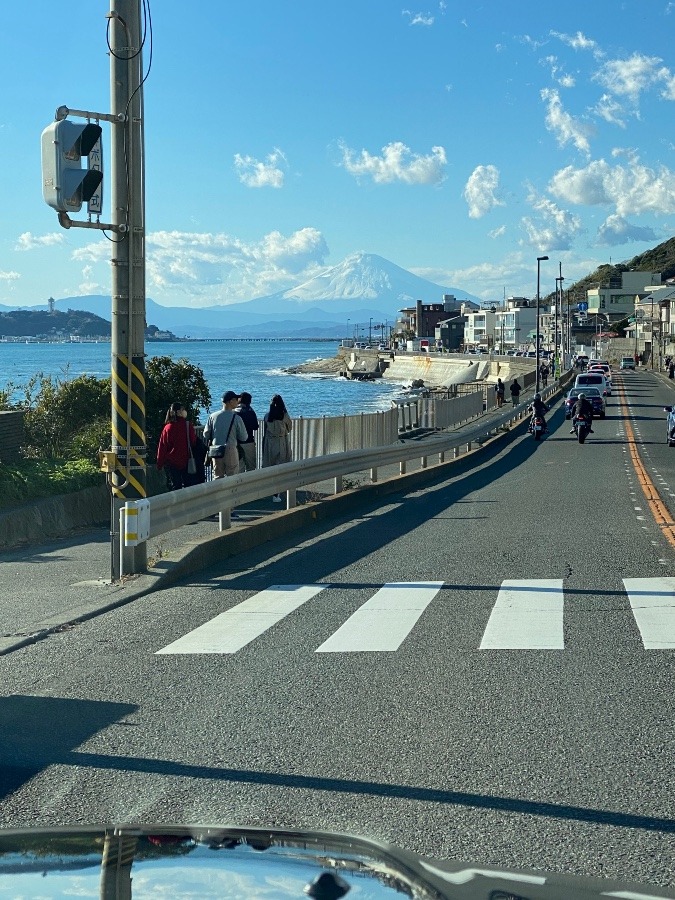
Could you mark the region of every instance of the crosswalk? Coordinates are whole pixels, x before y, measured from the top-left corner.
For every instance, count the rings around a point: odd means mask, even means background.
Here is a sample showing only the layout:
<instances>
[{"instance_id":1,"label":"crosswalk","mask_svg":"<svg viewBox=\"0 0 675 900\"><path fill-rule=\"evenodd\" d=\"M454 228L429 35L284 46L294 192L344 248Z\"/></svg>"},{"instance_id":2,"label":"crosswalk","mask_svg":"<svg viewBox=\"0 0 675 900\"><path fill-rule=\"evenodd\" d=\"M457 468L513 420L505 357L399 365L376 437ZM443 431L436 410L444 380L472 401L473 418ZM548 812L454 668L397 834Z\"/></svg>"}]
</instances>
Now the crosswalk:
<instances>
[{"instance_id":1,"label":"crosswalk","mask_svg":"<svg viewBox=\"0 0 675 900\"><path fill-rule=\"evenodd\" d=\"M563 579L516 579L502 582L478 647L479 651L510 650L565 650L564 628L565 596ZM442 581L424 582L394 582L383 585L344 622L331 636L316 648L316 653L379 653L397 651L444 586ZM156 652L160 655L205 654L235 654L330 587L330 583L329 584L273 585L209 620ZM644 649L675 649L675 577L622 579L628 600Z\"/></svg>"}]
</instances>

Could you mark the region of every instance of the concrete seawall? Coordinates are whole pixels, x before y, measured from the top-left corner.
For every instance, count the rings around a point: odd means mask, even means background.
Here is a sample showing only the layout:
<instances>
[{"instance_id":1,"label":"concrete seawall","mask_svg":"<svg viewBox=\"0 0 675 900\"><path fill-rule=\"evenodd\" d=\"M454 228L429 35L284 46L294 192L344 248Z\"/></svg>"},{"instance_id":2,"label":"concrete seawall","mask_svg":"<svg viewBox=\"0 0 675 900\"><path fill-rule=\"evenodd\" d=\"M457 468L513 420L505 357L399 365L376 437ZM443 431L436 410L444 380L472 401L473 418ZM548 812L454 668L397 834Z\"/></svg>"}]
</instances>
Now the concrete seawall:
<instances>
[{"instance_id":1,"label":"concrete seawall","mask_svg":"<svg viewBox=\"0 0 675 900\"><path fill-rule=\"evenodd\" d=\"M427 387L440 387L493 380L499 377L506 380L534 371L535 360L518 358L478 359L466 356L396 355L382 375L384 379L401 383L406 383L420 378Z\"/></svg>"}]
</instances>

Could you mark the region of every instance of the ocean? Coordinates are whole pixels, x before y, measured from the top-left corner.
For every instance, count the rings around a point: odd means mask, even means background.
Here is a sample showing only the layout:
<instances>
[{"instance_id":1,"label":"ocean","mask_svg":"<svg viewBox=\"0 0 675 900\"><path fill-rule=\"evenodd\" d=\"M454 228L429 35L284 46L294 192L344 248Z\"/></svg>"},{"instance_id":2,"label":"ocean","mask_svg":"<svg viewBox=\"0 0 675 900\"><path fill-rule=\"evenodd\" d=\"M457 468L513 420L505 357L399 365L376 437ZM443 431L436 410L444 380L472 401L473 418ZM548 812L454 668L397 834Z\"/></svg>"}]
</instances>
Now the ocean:
<instances>
[{"instance_id":1,"label":"ocean","mask_svg":"<svg viewBox=\"0 0 675 900\"><path fill-rule=\"evenodd\" d=\"M145 343L146 357L169 356L176 361L182 357L203 370L212 396L211 411L221 408L221 395L229 389L236 392L249 391L253 397L253 406L260 417L267 411L272 394L281 394L292 417L334 416L389 409L393 399L401 396L403 387L380 379L372 382L351 381L334 375L289 375L283 369L319 358L333 358L336 354L339 342L313 341L190 341L185 342ZM49 375L64 379L86 374L101 378L109 377L111 365L111 347L109 343L25 344L0 342L0 390L11 384L20 390L35 375Z\"/></svg>"}]
</instances>

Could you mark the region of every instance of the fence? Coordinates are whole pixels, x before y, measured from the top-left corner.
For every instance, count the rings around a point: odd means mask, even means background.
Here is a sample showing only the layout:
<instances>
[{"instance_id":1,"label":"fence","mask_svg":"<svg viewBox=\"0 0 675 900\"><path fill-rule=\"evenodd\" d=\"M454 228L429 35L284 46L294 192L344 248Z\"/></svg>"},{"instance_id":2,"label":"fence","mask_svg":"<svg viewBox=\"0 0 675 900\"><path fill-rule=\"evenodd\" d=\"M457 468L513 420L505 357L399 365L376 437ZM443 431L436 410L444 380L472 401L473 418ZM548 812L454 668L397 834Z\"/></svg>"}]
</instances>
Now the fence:
<instances>
[{"instance_id":1,"label":"fence","mask_svg":"<svg viewBox=\"0 0 675 900\"><path fill-rule=\"evenodd\" d=\"M398 415L395 408L387 411L347 416L312 418L297 417L294 421L291 434L292 454L295 460L307 459L350 450L373 448L393 444L398 440Z\"/></svg>"},{"instance_id":2,"label":"fence","mask_svg":"<svg viewBox=\"0 0 675 900\"><path fill-rule=\"evenodd\" d=\"M230 528L231 508L275 493L286 492L288 509L296 507L296 488L333 479L335 494L343 491L343 476L369 470L371 483L378 481L378 468L398 463L401 474L405 474L407 460L420 459L422 468L427 468L429 458L437 457L439 465L444 463L447 452L457 457L463 445L470 451L474 442L479 442L528 415L528 403L523 403L504 412L462 434L437 434L423 442L398 442L390 446L343 452L307 460L295 461L268 468L220 479L138 501L127 501L120 511L119 532L120 538L119 576L132 573L135 562L127 557L128 549L171 530L218 513L218 531ZM556 384L541 393L546 397L558 390Z\"/></svg>"}]
</instances>

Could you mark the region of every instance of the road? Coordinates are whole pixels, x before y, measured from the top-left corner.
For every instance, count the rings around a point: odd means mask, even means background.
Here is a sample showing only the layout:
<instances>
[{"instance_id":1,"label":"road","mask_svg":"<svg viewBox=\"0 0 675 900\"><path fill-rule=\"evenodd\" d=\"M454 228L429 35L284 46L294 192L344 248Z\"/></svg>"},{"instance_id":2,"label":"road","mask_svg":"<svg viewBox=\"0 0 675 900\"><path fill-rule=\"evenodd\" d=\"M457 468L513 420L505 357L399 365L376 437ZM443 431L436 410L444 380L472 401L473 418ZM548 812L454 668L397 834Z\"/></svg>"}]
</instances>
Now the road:
<instances>
[{"instance_id":1,"label":"road","mask_svg":"<svg viewBox=\"0 0 675 900\"><path fill-rule=\"evenodd\" d=\"M675 396L669 385L648 371L616 375L620 390L584 446L576 444L558 403L550 415L551 435L539 444L519 429L474 460L463 458L423 488L389 496L383 506L364 506L359 518L327 522L318 531L294 534L203 572L202 577L152 595L1 658L2 695L0 826L116 821L233 823L327 828L378 837L419 852L486 865L517 866L672 886L675 875L673 691L675 646L674 577L675 451L666 447L663 405ZM657 491L648 504L642 485Z\"/></svg>"}]
</instances>

